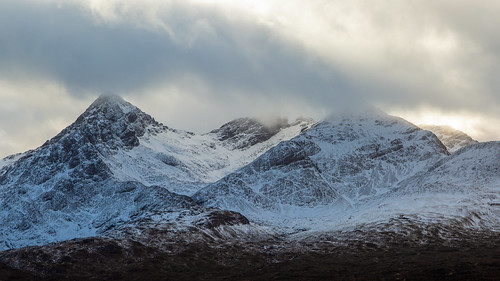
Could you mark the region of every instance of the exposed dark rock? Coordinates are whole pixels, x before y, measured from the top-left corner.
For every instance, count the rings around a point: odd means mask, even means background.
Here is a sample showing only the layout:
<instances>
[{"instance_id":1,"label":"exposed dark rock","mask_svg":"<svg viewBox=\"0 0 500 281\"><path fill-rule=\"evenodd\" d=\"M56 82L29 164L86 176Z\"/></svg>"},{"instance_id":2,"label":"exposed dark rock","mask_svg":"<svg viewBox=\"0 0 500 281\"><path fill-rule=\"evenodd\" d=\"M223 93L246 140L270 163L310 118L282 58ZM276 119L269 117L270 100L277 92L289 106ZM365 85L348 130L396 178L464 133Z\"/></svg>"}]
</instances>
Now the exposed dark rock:
<instances>
[{"instance_id":1,"label":"exposed dark rock","mask_svg":"<svg viewBox=\"0 0 500 281\"><path fill-rule=\"evenodd\" d=\"M232 121L211 132L211 133L216 134L218 139L234 149L243 149L268 140L282 129L290 126L286 119L279 119L271 125L267 126L255 119L249 118L241 118Z\"/></svg>"},{"instance_id":2,"label":"exposed dark rock","mask_svg":"<svg viewBox=\"0 0 500 281\"><path fill-rule=\"evenodd\" d=\"M233 211L221 210L217 210L211 212L207 215L205 220L198 222L198 225L202 225L203 227L210 228L215 228L224 225L232 226L231 225L249 224L249 220L244 216L239 213Z\"/></svg>"}]
</instances>

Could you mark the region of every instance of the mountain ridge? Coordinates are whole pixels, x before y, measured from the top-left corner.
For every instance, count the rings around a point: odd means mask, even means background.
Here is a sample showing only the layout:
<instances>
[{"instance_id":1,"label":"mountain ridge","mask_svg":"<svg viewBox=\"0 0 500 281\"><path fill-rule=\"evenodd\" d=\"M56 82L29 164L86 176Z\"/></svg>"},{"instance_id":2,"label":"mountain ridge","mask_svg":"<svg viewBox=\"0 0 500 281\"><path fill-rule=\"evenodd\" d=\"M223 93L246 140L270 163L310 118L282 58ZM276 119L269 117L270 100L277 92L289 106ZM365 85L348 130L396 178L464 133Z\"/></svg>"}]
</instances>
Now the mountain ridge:
<instances>
[{"instance_id":1,"label":"mountain ridge","mask_svg":"<svg viewBox=\"0 0 500 281\"><path fill-rule=\"evenodd\" d=\"M400 181L415 174L428 165L450 154L434 134L423 130L400 118L383 114L378 111L374 118L369 114L358 115L344 114L336 115L316 124L310 129L290 140L281 143L238 171L197 192L193 197L198 202L207 206L226 208L248 214L243 206L260 206L268 210L281 212L283 205L291 206L307 206L311 207L331 204L335 202L340 203L341 208L346 205L352 205L366 197L372 197L389 191Z\"/></svg>"},{"instance_id":2,"label":"mountain ridge","mask_svg":"<svg viewBox=\"0 0 500 281\"><path fill-rule=\"evenodd\" d=\"M444 213L435 220L466 220L478 210L453 201L470 202L464 196L471 193L474 184L491 184L484 188L477 188L477 196L468 196L488 214L480 216L495 226L494 211L489 204L495 204L498 169L496 143L470 145L451 154L434 133L424 130L401 118L388 115L378 110L364 111L360 114L340 112L318 122L308 119L299 119L291 124L280 118L273 127L255 118L242 118L231 121L206 134L196 134L167 127L120 97L101 96L70 125L39 148L5 158L0 163L0 195L1 217L0 243L4 249L98 235L119 234L121 230L156 225L167 225L173 229L210 226L222 217L222 223L245 222L247 216L252 224L246 228L268 233L267 226L280 235L305 231L304 236L320 231L382 223L387 220L399 220L399 214L414 218L413 223L434 217L433 209ZM451 187L445 192L435 187L437 182L440 186L463 185L460 193ZM475 166L483 168L489 181L476 177ZM458 209L464 210L458 218L449 215ZM435 181L426 190L421 189L427 181ZM427 203L415 205L418 198L424 198ZM461 173L470 176L469 182L460 178ZM443 209L442 202L450 206Z\"/></svg>"},{"instance_id":3,"label":"mountain ridge","mask_svg":"<svg viewBox=\"0 0 500 281\"><path fill-rule=\"evenodd\" d=\"M154 118L117 96L100 96L71 124L38 148L3 159L0 171L0 222L0 248L5 249L52 242L81 237L100 235L131 225L141 224L160 219L164 223L172 223L181 227L188 227L205 217L209 217L213 210L200 207L187 196L172 191L184 192L202 185L219 173L230 173L234 168L230 165L242 165L256 157L269 145L302 129L301 124L294 128L287 126L288 133L279 135L281 130L266 140L238 151L237 158L226 166L220 166L228 161L231 151L221 143L217 144L212 136L195 134L170 128L158 122ZM230 216L225 216L221 223L232 220Z\"/></svg>"}]
</instances>

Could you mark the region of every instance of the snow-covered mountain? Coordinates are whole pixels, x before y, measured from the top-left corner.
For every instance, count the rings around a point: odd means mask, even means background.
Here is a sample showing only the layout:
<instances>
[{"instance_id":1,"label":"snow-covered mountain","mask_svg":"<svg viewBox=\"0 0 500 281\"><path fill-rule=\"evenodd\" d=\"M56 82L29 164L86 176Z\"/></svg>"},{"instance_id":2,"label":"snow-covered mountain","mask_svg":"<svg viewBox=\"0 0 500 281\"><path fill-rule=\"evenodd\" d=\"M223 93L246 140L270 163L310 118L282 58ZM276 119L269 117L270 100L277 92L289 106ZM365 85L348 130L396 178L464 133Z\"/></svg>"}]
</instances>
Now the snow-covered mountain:
<instances>
[{"instance_id":1,"label":"snow-covered mountain","mask_svg":"<svg viewBox=\"0 0 500 281\"><path fill-rule=\"evenodd\" d=\"M291 140L280 143L250 164L197 192L193 197L198 202L205 205L238 211L255 218L259 217L262 211L285 215L290 213L294 216L297 207L311 208L332 205L332 209L341 209L347 206L353 206L397 188L399 182L412 176L449 155L447 150L435 135L416 126L400 118L389 116L373 109L361 114L341 114L333 115Z\"/></svg>"},{"instance_id":2,"label":"snow-covered mountain","mask_svg":"<svg viewBox=\"0 0 500 281\"><path fill-rule=\"evenodd\" d=\"M403 215L408 215L406 224L411 222L408 217L412 217L418 222L412 221L413 224L431 224L441 227L449 226L453 228L470 228L474 231L479 230L491 230L496 232L500 231L500 142L487 142L469 145L442 159L430 167L400 183L398 188L384 196L377 207L378 211L385 209L385 213L391 212L392 216ZM377 214L377 209L371 211Z\"/></svg>"},{"instance_id":3,"label":"snow-covered mountain","mask_svg":"<svg viewBox=\"0 0 500 281\"><path fill-rule=\"evenodd\" d=\"M152 118L118 99L108 97L99 99L71 125L39 148L14 157L12 162L0 169L0 248L8 248L71 239L76 237L93 236L124 224L143 219L149 219L151 215L157 213L191 211L199 213L201 209L188 197L171 193L166 189L155 186L147 187L139 182L119 182L106 162L108 158L123 149L130 149L139 145L138 137L167 129Z\"/></svg>"},{"instance_id":4,"label":"snow-covered mountain","mask_svg":"<svg viewBox=\"0 0 500 281\"><path fill-rule=\"evenodd\" d=\"M280 118L270 125L255 119L243 118L232 121L206 134L196 134L167 127L136 107L116 96L102 96L95 101L76 121L39 148L0 159L0 250L91 236L112 235L123 238L124 233L135 233L140 237L152 237L161 223L163 231L178 229L197 229L207 226L248 222L239 212L260 224L241 229L260 229L265 233L289 235L302 230L305 236L334 230L377 229L389 227L413 227L427 224L468 225L499 229L500 146L498 142L470 144L452 154L432 132L424 130L402 119L371 109L356 113L337 113L318 123L308 119L300 119L291 124Z\"/></svg>"},{"instance_id":5,"label":"snow-covered mountain","mask_svg":"<svg viewBox=\"0 0 500 281\"><path fill-rule=\"evenodd\" d=\"M199 206L188 197L171 192L176 191L186 194L194 192L201 186L214 181L244 165L280 141L294 136L312 124L308 121L301 121L291 125L284 125L268 133L265 138L260 138L243 147L234 147L219 139L217 133L199 135L166 127L147 114L117 96L102 96L95 101L75 122L37 149L3 159L0 163L0 249L51 242L101 234L110 230L158 218L165 222L188 214L197 218L210 211ZM233 134L232 139L237 142L241 139L252 139L254 132L243 131Z\"/></svg>"},{"instance_id":6,"label":"snow-covered mountain","mask_svg":"<svg viewBox=\"0 0 500 281\"><path fill-rule=\"evenodd\" d=\"M264 222L292 232L308 230L297 236L310 239L335 230L351 232L361 228L368 231L418 232L423 238L431 234L424 232L427 227L438 229L440 238L445 238L449 231L476 231L481 230L500 231L500 144L496 142L471 144L450 155L447 150L434 134L396 117L389 116L379 112L368 111L361 114L339 114L331 116L295 138L281 143L245 167L196 193L193 197L199 204L238 211L252 219Z\"/></svg>"},{"instance_id":7,"label":"snow-covered mountain","mask_svg":"<svg viewBox=\"0 0 500 281\"><path fill-rule=\"evenodd\" d=\"M474 144L478 142L465 133L461 131L455 129L449 126L437 125L419 125L422 129L431 131L436 135L447 148L450 153L453 153L463 147Z\"/></svg>"},{"instance_id":8,"label":"snow-covered mountain","mask_svg":"<svg viewBox=\"0 0 500 281\"><path fill-rule=\"evenodd\" d=\"M137 181L147 185L159 185L173 191L183 194L193 193L206 184L215 181L247 164L278 143L296 136L313 124L313 120L300 120L292 124L282 123L278 128L268 128L252 118L242 118L231 122L207 134L202 135L170 128L156 121L149 115L117 96L101 96L71 125L37 150L11 156L0 160L0 168L11 165L3 172L12 177L12 173L31 173L30 177L40 178L40 174L35 174L14 163L25 155L38 155L43 150L53 159L64 163L50 168L46 166L39 172L52 179L56 172L74 171L75 166L89 164L84 169L93 169L95 165L100 165L106 169L95 169L99 172L106 170L119 181ZM78 152L92 147L93 153L83 154ZM92 163L84 160L99 159L100 163ZM27 180L27 174L23 174L22 180Z\"/></svg>"},{"instance_id":9,"label":"snow-covered mountain","mask_svg":"<svg viewBox=\"0 0 500 281\"><path fill-rule=\"evenodd\" d=\"M0 159L0 251L31 245L45 245L40 247L28 247L0 253L0 273L17 274L18 270L52 278L63 267L84 263L90 273L110 271L115 280L115 270L129 274L138 268L156 268L159 260L169 273L177 266L192 267L193 261L218 272L229 262L234 262L240 279L242 266L248 266L247 260L266 260L262 264L267 266L295 259L289 257L328 253L326 260L342 246L345 252L339 254L340 259L353 251L366 261L366 254L375 253L378 268L378 258L395 249L431 249L436 245L444 247L446 261L450 258L447 244L456 245L467 254L470 245L479 245L479 252L497 241L500 230L500 142L478 143L461 134L447 131L437 136L404 120L373 109L364 109L356 113L337 113L318 123L308 119L300 119L291 124L281 119L266 124L256 119L246 118L236 119L209 133L200 135L167 127L117 96L102 96L95 101L76 121L39 148ZM223 257L216 265L205 256ZM371 250L381 248L380 255ZM497 248L487 248L493 253Z\"/></svg>"}]
</instances>

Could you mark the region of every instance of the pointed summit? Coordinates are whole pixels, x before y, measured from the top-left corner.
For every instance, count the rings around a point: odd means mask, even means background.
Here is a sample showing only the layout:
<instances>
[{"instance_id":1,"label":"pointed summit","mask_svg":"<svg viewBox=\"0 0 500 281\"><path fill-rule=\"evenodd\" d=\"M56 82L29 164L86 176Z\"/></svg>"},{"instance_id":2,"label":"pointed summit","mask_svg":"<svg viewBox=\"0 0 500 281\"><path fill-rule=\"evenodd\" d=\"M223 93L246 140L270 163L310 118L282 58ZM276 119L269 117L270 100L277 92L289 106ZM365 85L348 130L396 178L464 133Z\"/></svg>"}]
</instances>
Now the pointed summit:
<instances>
[{"instance_id":1,"label":"pointed summit","mask_svg":"<svg viewBox=\"0 0 500 281\"><path fill-rule=\"evenodd\" d=\"M88 108L87 111L90 110L102 109L108 107L117 107L121 109L130 108L134 108L136 107L127 102L121 97L119 95L111 94L103 94L97 98Z\"/></svg>"},{"instance_id":2,"label":"pointed summit","mask_svg":"<svg viewBox=\"0 0 500 281\"><path fill-rule=\"evenodd\" d=\"M133 178L123 179L116 176L117 172L127 173L146 166L141 172L149 172L147 165L156 159L156 152L149 150L137 158L127 153L141 144L141 137L148 137L159 132L165 128L144 112L117 96L101 96L72 124L42 146L24 154L14 162L0 170L0 249L43 243L85 236L93 236L124 224L132 223L137 220L150 219L151 214L168 213L189 210L195 211L199 210L190 198L174 194L161 187L145 185ZM156 161L162 164L163 169L169 167L160 160ZM118 159L119 167L114 165ZM169 182L159 180L160 184ZM143 156L148 159L141 162ZM130 165L123 159L129 159ZM1 243L9 240L9 244Z\"/></svg>"},{"instance_id":3,"label":"pointed summit","mask_svg":"<svg viewBox=\"0 0 500 281\"><path fill-rule=\"evenodd\" d=\"M114 114L116 119L117 115L127 114L132 111L143 112L135 106L126 101L121 97L117 95L111 94L103 94L94 101L81 116L76 120L77 124L82 119L89 116L103 114L108 118L113 118Z\"/></svg>"},{"instance_id":4,"label":"pointed summit","mask_svg":"<svg viewBox=\"0 0 500 281\"><path fill-rule=\"evenodd\" d=\"M109 149L113 150L121 147L130 148L140 145L138 137L142 136L149 130L158 131L167 128L159 123L152 117L119 96L106 94L96 99L76 121L65 129L58 135L47 143L53 143L70 135L74 136L81 141L90 143L106 150Z\"/></svg>"},{"instance_id":5,"label":"pointed summit","mask_svg":"<svg viewBox=\"0 0 500 281\"><path fill-rule=\"evenodd\" d=\"M127 103L122 97L116 94L112 93L103 93L95 100L93 104L105 103L106 102L123 103Z\"/></svg>"}]
</instances>

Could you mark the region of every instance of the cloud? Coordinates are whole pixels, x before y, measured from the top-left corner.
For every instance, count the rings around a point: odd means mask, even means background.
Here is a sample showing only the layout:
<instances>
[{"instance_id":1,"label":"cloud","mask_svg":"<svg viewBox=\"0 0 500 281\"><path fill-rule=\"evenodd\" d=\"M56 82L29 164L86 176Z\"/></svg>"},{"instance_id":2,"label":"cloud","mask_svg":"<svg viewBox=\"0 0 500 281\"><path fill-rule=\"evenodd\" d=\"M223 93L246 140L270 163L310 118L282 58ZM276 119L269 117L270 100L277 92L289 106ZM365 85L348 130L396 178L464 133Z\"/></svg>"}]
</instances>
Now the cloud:
<instances>
[{"instance_id":1,"label":"cloud","mask_svg":"<svg viewBox=\"0 0 500 281\"><path fill-rule=\"evenodd\" d=\"M0 157L6 156L10 154L21 152L41 145L46 140L54 136L63 128L67 126L69 120L75 120L91 101L90 99L75 99L67 93L66 89L55 83L41 80L23 81L13 81L0 79L0 151Z\"/></svg>"},{"instance_id":2,"label":"cloud","mask_svg":"<svg viewBox=\"0 0 500 281\"><path fill-rule=\"evenodd\" d=\"M90 100L103 92L113 92L123 95L168 125L190 130L207 131L232 118L248 115L266 115L270 112L289 116L303 114L318 117L335 108L360 103L372 103L389 112L406 112L415 118L429 111L451 116L480 116L490 124L500 124L499 81L496 74L500 72L500 39L496 35L500 20L495 14L500 8L500 4L493 1L479 3L470 0L405 2L397 0L354 1L244 0L239 1L223 0L107 0L3 0L0 12L0 76L24 101L2 96L2 104L15 103L22 108L30 100L47 99L54 88L63 89L68 101L75 100L75 104ZM482 139L500 139L496 131L487 127L481 130ZM52 90L32 91L16 85L36 85L53 85ZM2 119L0 129L10 135L17 133ZM40 119L51 117L40 113Z\"/></svg>"},{"instance_id":3,"label":"cloud","mask_svg":"<svg viewBox=\"0 0 500 281\"><path fill-rule=\"evenodd\" d=\"M243 20L235 23L213 8L193 7L186 5L168 5L163 15L154 14L151 18L141 19L151 13L133 9L129 5L113 6L115 10L106 5L100 6L90 5L91 13L82 12L81 8L69 4L57 7L27 2L17 2L4 8L0 24L8 27L1 30L0 36L13 44L2 47L1 59L7 62L1 70L21 69L29 71L28 75L49 77L60 82L74 94L102 92L131 93L166 81L173 83L187 73L197 76L216 89L218 95L238 90L247 90L252 93L270 94L297 93L319 94L327 89L346 92L340 78L337 84L335 70L329 70L328 77L321 77L310 64L302 49L282 43L267 27L253 25ZM171 26L177 27L173 32Z\"/></svg>"}]
</instances>

